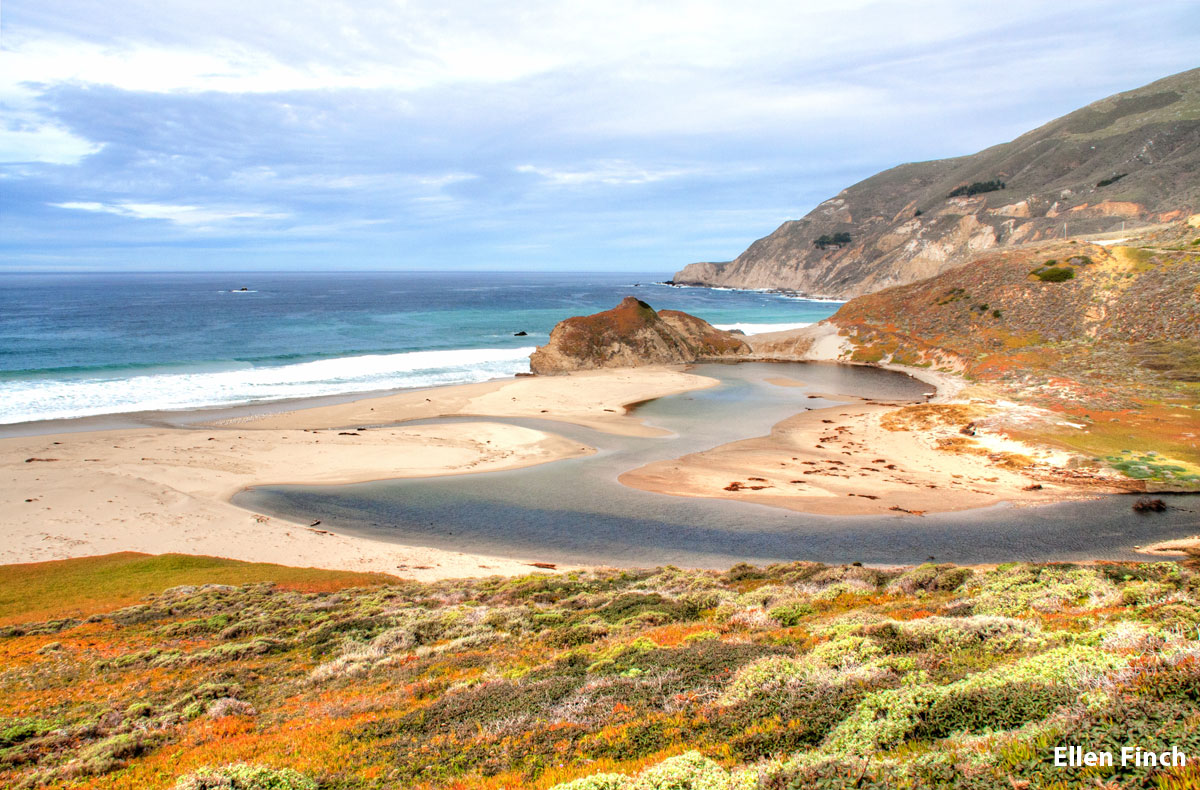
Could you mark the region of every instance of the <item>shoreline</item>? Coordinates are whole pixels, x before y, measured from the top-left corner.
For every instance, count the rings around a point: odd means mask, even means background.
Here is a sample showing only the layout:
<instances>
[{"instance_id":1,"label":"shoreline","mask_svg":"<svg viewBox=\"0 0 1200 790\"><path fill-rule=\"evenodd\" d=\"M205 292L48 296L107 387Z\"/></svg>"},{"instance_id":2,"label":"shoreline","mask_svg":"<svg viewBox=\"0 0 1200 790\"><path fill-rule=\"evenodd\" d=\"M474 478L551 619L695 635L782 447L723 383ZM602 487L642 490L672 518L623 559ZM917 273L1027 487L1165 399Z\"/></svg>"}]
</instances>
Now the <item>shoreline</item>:
<instances>
[{"instance_id":1,"label":"shoreline","mask_svg":"<svg viewBox=\"0 0 1200 790\"><path fill-rule=\"evenodd\" d=\"M1085 490L1047 474L1052 455L998 436L986 438L994 452L964 452L946 448L958 434L958 425L908 426L893 420L908 407L921 407L923 402L876 401L842 394L840 404L801 412L775 424L767 435L747 438L676 458L657 461L623 473L618 480L626 486L661 494L722 499L766 505L817 515L896 515L903 518L1001 505L1027 506L1090 498L1109 490ZM1018 452L1031 454L1030 465L1018 467L1009 462ZM947 403L940 387L928 403ZM775 386L796 386L777 379L771 380Z\"/></svg>"},{"instance_id":2,"label":"shoreline","mask_svg":"<svg viewBox=\"0 0 1200 790\"><path fill-rule=\"evenodd\" d=\"M435 391L449 388L502 383L512 381L517 377L504 377L457 384L355 391L324 395L313 395L221 405L213 405L174 409L128 411L0 424L0 439L66 433L149 428L202 428L209 425L277 415L327 406L333 406L412 393Z\"/></svg>"},{"instance_id":3,"label":"shoreline","mask_svg":"<svg viewBox=\"0 0 1200 790\"><path fill-rule=\"evenodd\" d=\"M716 291L729 291L747 293L759 293L783 296L788 298L821 303L844 304L850 300L831 296L815 296L789 289L765 288L740 288L699 283L679 282L669 280L642 284L643 285L677 288L698 288Z\"/></svg>"},{"instance_id":4,"label":"shoreline","mask_svg":"<svg viewBox=\"0 0 1200 790\"><path fill-rule=\"evenodd\" d=\"M542 378L526 377L397 393L269 414L242 414L217 421L101 430L91 426L67 432L0 438L0 534L5 535L0 565L128 551L199 554L290 565L387 572L420 580L532 572L537 556L518 560L375 541L246 511L228 501L236 492L252 486L287 483L344 483L513 469L591 453L594 449L551 433L486 420L405 426L404 422L440 416L530 416L575 423L611 433L653 436L661 432L626 414L625 404L717 384L714 380L670 368L638 368Z\"/></svg>"},{"instance_id":5,"label":"shoreline","mask_svg":"<svg viewBox=\"0 0 1200 790\"><path fill-rule=\"evenodd\" d=\"M562 376L524 376L468 384L187 411L135 427L101 427L89 416L66 432L0 437L0 476L6 477L0 530L8 539L0 565L124 551L189 553L337 569L382 571L421 580L532 572L539 557L512 559L375 540L252 512L232 504L234 493L261 485L358 483L376 480L466 474L513 469L594 453L593 448L546 431L487 421L493 417L531 417L574 424L617 435L654 436L667 433L627 414L630 405L718 383L675 366L584 371ZM879 402L838 393L833 407L801 411L775 425L768 436L753 437L627 471L617 479L624 485L665 495L734 499L816 514L859 515L896 511L896 518L1006 503L1038 504L1090 497L1099 492L996 468L984 460L942 450L922 432L882 430L881 415L921 402ZM934 387L924 403L949 403L965 384L952 374L885 365ZM780 387L803 384L781 376L768 382ZM1030 479L1044 480L1038 489L1030 491ZM453 417L457 422L437 424L438 417ZM854 476L839 466L854 464Z\"/></svg>"}]
</instances>

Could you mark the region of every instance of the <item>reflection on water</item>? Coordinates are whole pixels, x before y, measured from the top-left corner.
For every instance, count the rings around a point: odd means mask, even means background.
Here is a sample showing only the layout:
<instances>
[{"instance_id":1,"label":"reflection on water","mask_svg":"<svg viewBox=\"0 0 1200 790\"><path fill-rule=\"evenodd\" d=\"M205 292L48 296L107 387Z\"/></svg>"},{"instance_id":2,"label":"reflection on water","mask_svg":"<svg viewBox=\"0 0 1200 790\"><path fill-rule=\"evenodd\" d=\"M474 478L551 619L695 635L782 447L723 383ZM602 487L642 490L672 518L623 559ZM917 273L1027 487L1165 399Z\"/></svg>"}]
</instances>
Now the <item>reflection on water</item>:
<instances>
[{"instance_id":1,"label":"reflection on water","mask_svg":"<svg viewBox=\"0 0 1200 790\"><path fill-rule=\"evenodd\" d=\"M537 419L494 420L548 430L597 447L597 455L504 472L335 486L269 486L241 492L233 501L243 507L297 520L318 519L337 531L408 544L561 563L722 567L741 560L758 563L796 559L831 562L912 563L935 557L940 561L967 563L1060 559L1139 559L1130 549L1134 545L1193 534L1200 525L1200 495L1172 496L1167 514L1135 515L1127 498L1110 498L1031 508L1003 507L927 516L816 516L755 504L661 495L620 486L616 477L631 468L768 432L772 425L801 410L838 405L812 393L847 392L878 399L920 399L929 387L901 374L871 368L814 363L699 365L695 372L722 380L721 386L657 399L638 406L637 414L648 423L674 431L672 437L619 437L572 425ZM765 380L783 375L804 383L802 387L780 387Z\"/></svg>"}]
</instances>

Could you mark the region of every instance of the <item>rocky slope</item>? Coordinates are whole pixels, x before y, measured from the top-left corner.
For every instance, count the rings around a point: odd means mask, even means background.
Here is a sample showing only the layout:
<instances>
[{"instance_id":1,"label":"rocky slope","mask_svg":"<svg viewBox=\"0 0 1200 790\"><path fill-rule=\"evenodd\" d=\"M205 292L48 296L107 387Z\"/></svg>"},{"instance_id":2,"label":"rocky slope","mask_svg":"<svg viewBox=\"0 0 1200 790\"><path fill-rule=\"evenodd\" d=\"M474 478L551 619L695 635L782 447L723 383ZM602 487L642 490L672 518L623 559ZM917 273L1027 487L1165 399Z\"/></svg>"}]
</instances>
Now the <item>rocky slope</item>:
<instances>
[{"instance_id":1,"label":"rocky slope","mask_svg":"<svg viewBox=\"0 0 1200 790\"><path fill-rule=\"evenodd\" d=\"M1011 421L1007 432L1062 446L1137 477L1168 487L1186 481L1188 489L1200 484L1200 277L1200 214L1149 233L1120 245L1102 246L1071 240L985 254L965 265L926 280L851 299L830 319L806 330L751 337L756 356L769 358L838 359L870 363L892 363L953 371L973 381L976 396L1020 405L1020 426Z\"/></svg>"},{"instance_id":2,"label":"rocky slope","mask_svg":"<svg viewBox=\"0 0 1200 790\"><path fill-rule=\"evenodd\" d=\"M657 312L648 304L630 296L613 309L588 316L572 317L558 323L552 331L547 345L538 348L530 357L531 370L537 374L551 374L588 369L686 363L702 359L742 355L750 351L742 336L716 329L703 320L682 312L667 310Z\"/></svg>"},{"instance_id":3,"label":"rocky slope","mask_svg":"<svg viewBox=\"0 0 1200 790\"><path fill-rule=\"evenodd\" d=\"M755 242L733 262L690 264L673 277L677 284L792 290L811 295L847 298L933 276L985 251L1058 237L1097 233L1172 221L1200 207L1200 68L1101 100L1013 140L970 156L900 165L845 189L799 220L786 222L772 234Z\"/></svg>"}]
</instances>

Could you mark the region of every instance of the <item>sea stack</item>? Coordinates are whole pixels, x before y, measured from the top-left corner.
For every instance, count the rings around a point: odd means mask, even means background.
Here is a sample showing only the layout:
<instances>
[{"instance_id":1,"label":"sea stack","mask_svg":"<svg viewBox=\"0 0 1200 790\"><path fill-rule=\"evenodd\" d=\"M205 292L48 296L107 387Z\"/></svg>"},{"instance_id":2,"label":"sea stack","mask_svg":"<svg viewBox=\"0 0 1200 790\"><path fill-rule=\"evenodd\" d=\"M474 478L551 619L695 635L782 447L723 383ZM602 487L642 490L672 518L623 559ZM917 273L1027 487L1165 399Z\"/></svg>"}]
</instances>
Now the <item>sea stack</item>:
<instances>
[{"instance_id":1,"label":"sea stack","mask_svg":"<svg viewBox=\"0 0 1200 790\"><path fill-rule=\"evenodd\" d=\"M546 345L538 348L530 357L531 371L540 375L563 373L576 370L687 363L710 359L725 359L750 354L750 348L741 337L715 328L704 320L683 312L670 310L656 311L647 303L630 296L613 309L591 315L565 319L555 326Z\"/></svg>"}]
</instances>

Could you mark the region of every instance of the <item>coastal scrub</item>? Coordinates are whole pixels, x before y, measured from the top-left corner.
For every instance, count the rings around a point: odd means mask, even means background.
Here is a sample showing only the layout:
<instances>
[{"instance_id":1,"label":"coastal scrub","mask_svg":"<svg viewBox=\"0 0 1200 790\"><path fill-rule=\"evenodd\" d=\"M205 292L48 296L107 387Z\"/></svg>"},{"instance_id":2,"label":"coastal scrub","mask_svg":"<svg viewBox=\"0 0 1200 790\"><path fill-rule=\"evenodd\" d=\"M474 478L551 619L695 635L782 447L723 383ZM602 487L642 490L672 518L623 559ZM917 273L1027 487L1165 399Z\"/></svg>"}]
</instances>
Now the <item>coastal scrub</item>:
<instances>
[{"instance_id":1,"label":"coastal scrub","mask_svg":"<svg viewBox=\"0 0 1200 790\"><path fill-rule=\"evenodd\" d=\"M786 788L790 787L997 788L1056 786L1050 749L1068 735L1083 742L1138 742L1200 754L1200 573L1186 563L1012 564L982 571L935 563L895 570L796 562L715 572L674 568L607 570L327 589L266 583L170 585L123 608L98 608L79 617L22 621L0 630L0 784L13 787L315 790L494 788L605 790ZM1122 788L1196 787L1196 768L1092 768L1087 776Z\"/></svg>"}]
</instances>

